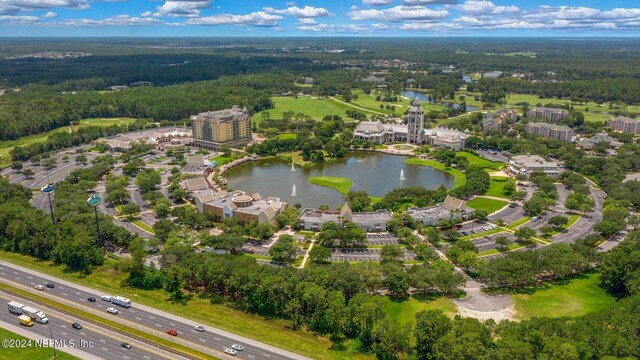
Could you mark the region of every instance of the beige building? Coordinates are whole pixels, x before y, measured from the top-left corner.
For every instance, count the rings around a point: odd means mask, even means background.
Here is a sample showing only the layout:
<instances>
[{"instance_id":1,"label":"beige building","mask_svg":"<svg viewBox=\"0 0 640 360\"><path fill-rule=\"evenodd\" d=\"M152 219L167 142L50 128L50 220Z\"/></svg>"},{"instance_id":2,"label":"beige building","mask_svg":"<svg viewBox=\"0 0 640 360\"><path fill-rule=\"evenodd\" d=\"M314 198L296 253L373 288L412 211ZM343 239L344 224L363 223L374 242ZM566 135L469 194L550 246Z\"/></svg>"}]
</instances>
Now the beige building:
<instances>
[{"instance_id":1,"label":"beige building","mask_svg":"<svg viewBox=\"0 0 640 360\"><path fill-rule=\"evenodd\" d=\"M571 142L574 134L572 129L566 126L560 125L551 124L542 122L531 122L526 125L525 131L530 134L550 139L553 139L564 142Z\"/></svg>"},{"instance_id":2,"label":"beige building","mask_svg":"<svg viewBox=\"0 0 640 360\"><path fill-rule=\"evenodd\" d=\"M277 215L287 209L287 203L280 200L279 198L271 197L264 199L257 193L249 195L242 191L238 191L229 192L222 190L217 192L209 190L194 193L193 195L196 206L199 212L213 215L214 221L219 221L226 218L234 218L243 223L254 222L258 224L268 223L275 224Z\"/></svg>"},{"instance_id":3,"label":"beige building","mask_svg":"<svg viewBox=\"0 0 640 360\"><path fill-rule=\"evenodd\" d=\"M528 177L535 171L540 171L551 177L556 178L565 170L562 166L555 162L547 161L540 156L527 154L529 155L518 155L511 157L507 169L507 171L515 175L523 175Z\"/></svg>"},{"instance_id":4,"label":"beige building","mask_svg":"<svg viewBox=\"0 0 640 360\"><path fill-rule=\"evenodd\" d=\"M346 223L351 222L367 232L377 232L386 231L387 222L392 219L392 214L387 209L381 209L374 212L366 212L354 213L347 203L338 211L333 211L329 210L325 211L321 210L307 208L302 211L299 217L300 224L306 230L317 231L321 230L323 224L330 222L337 223L340 227Z\"/></svg>"},{"instance_id":5,"label":"beige building","mask_svg":"<svg viewBox=\"0 0 640 360\"><path fill-rule=\"evenodd\" d=\"M228 145L233 148L237 148L245 146L251 142L252 136L252 126L250 113L246 107L233 106L231 109L207 112L192 116L191 120L193 131L193 145L208 149L219 150L222 145Z\"/></svg>"},{"instance_id":6,"label":"beige building","mask_svg":"<svg viewBox=\"0 0 640 360\"><path fill-rule=\"evenodd\" d=\"M640 121L627 117L613 117L608 120L608 126L612 128L615 131L631 134L640 134Z\"/></svg>"},{"instance_id":7,"label":"beige building","mask_svg":"<svg viewBox=\"0 0 640 360\"><path fill-rule=\"evenodd\" d=\"M569 117L569 111L563 109L553 108L537 107L533 107L527 112L527 116L532 119L545 119L551 122L557 122L564 118Z\"/></svg>"},{"instance_id":8,"label":"beige building","mask_svg":"<svg viewBox=\"0 0 640 360\"><path fill-rule=\"evenodd\" d=\"M471 218L473 214L473 209L468 208L463 200L448 196L447 195L444 202L427 208L408 208L406 213L413 219L422 223L426 226L436 226L440 220L448 220L452 221L458 218L462 218L464 220Z\"/></svg>"}]
</instances>

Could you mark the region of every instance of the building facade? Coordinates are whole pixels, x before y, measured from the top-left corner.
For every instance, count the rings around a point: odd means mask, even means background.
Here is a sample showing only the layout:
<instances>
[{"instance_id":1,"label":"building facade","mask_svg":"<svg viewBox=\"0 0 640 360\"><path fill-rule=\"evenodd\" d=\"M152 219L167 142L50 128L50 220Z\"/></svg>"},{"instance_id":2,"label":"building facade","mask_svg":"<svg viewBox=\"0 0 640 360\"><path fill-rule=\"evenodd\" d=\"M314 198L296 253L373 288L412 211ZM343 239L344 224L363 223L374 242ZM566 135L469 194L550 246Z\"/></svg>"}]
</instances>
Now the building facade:
<instances>
[{"instance_id":1,"label":"building facade","mask_svg":"<svg viewBox=\"0 0 640 360\"><path fill-rule=\"evenodd\" d=\"M556 140L564 142L571 142L574 134L572 129L566 126L546 123L540 122L531 122L527 124L525 130L526 132L533 135Z\"/></svg>"},{"instance_id":2,"label":"building facade","mask_svg":"<svg viewBox=\"0 0 640 360\"><path fill-rule=\"evenodd\" d=\"M520 155L512 156L507 167L507 171L516 176L519 175L523 175L529 177L533 172L538 171L542 172L546 175L555 178L559 176L564 170L562 166L555 162L548 161L540 156L527 154L528 155Z\"/></svg>"},{"instance_id":3,"label":"building facade","mask_svg":"<svg viewBox=\"0 0 640 360\"><path fill-rule=\"evenodd\" d=\"M453 221L457 219L461 219L465 220L471 218L473 214L473 210L469 208L465 205L463 200L448 196L447 196L444 202L430 207L422 208L408 208L407 213L410 217L426 226L437 226L441 220L446 220Z\"/></svg>"},{"instance_id":4,"label":"building facade","mask_svg":"<svg viewBox=\"0 0 640 360\"><path fill-rule=\"evenodd\" d=\"M307 208L302 211L299 217L300 224L305 230L314 231L320 231L323 224L330 222L336 223L341 227L346 223L350 222L356 225L366 232L377 232L386 231L387 227L387 223L393 215L387 210L382 209L375 212L368 212L354 213L347 203L338 211L333 211L329 210L325 211Z\"/></svg>"},{"instance_id":5,"label":"building facade","mask_svg":"<svg viewBox=\"0 0 640 360\"><path fill-rule=\"evenodd\" d=\"M214 221L218 221L228 218L234 218L243 223L247 223L254 222L258 224L269 223L276 224L276 217L287 208L287 203L275 197L271 197L264 199L257 193L249 195L242 191L238 191L229 192L222 190L218 191L208 190L192 193L197 210L200 212L213 215Z\"/></svg>"},{"instance_id":6,"label":"building facade","mask_svg":"<svg viewBox=\"0 0 640 360\"><path fill-rule=\"evenodd\" d=\"M407 114L408 134L407 138L407 142L411 144L421 144L424 127L424 110L421 105L417 97L412 103L412 105L409 109Z\"/></svg>"},{"instance_id":7,"label":"building facade","mask_svg":"<svg viewBox=\"0 0 640 360\"><path fill-rule=\"evenodd\" d=\"M233 106L231 109L207 112L192 116L191 120L193 131L193 145L203 148L215 150L219 150L222 145L228 145L233 148L237 148L245 146L251 142L252 138L252 126L250 113L246 107Z\"/></svg>"},{"instance_id":8,"label":"building facade","mask_svg":"<svg viewBox=\"0 0 640 360\"><path fill-rule=\"evenodd\" d=\"M553 108L537 107L533 107L527 112L527 116L532 119L545 119L551 122L557 122L569 116L569 111L563 109Z\"/></svg>"},{"instance_id":9,"label":"building facade","mask_svg":"<svg viewBox=\"0 0 640 360\"><path fill-rule=\"evenodd\" d=\"M608 126L612 128L612 130L621 132L629 134L640 134L640 121L627 117L613 117L608 120Z\"/></svg>"}]
</instances>

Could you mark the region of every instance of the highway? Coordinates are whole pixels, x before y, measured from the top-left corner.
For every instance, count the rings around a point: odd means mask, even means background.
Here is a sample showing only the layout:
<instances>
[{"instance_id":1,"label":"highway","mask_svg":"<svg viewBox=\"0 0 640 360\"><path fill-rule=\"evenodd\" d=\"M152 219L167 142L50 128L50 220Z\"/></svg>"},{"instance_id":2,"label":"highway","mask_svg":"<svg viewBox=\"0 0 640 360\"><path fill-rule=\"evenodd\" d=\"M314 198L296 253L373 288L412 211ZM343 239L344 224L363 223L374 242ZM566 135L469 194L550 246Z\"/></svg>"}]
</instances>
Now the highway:
<instances>
[{"instance_id":1,"label":"highway","mask_svg":"<svg viewBox=\"0 0 640 360\"><path fill-rule=\"evenodd\" d=\"M172 359L187 359L128 337L69 316L35 303L0 292L0 301L4 302L4 310L0 312L0 326L31 339L49 339L53 335L54 347L58 350L62 350L83 359L105 359L112 360L116 359L131 360ZM35 323L31 328L18 325L18 316L8 311L6 304L11 301L16 301L35 308L45 313L49 319L49 324ZM84 328L76 330L70 326L74 322L80 323ZM131 349L125 349L121 345L124 341L132 345Z\"/></svg>"},{"instance_id":2,"label":"highway","mask_svg":"<svg viewBox=\"0 0 640 360\"><path fill-rule=\"evenodd\" d=\"M224 349L234 344L240 344L244 346L244 350L238 353L235 358L255 360L255 359L272 360L307 359L302 356L203 324L152 308L135 303L129 309L114 305L120 312L117 316L106 313L107 307L112 307L111 303L101 300L99 296L116 294L107 294L8 263L0 260L0 280L14 286L21 284L31 291L50 298L62 303L72 304L88 312L107 318L119 320L123 325L130 326L173 341L219 358L228 359L234 358L223 353ZM43 284L51 282L56 285L54 289L47 288L43 291L34 290L33 286L37 284ZM179 332L177 337L170 336L165 333L170 329L175 329ZM199 325L203 325L207 331L199 332L193 328ZM92 303L87 301L88 296L96 298L98 302Z\"/></svg>"}]
</instances>

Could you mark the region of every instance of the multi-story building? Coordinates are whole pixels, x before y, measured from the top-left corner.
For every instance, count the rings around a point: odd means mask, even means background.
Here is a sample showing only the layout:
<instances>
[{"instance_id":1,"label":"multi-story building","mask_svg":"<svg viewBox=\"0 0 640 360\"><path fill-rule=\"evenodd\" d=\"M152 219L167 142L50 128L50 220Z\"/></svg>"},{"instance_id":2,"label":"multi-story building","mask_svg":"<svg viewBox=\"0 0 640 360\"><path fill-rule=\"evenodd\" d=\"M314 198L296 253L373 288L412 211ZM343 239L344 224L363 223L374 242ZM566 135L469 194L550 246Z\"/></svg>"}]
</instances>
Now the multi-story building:
<instances>
[{"instance_id":1,"label":"multi-story building","mask_svg":"<svg viewBox=\"0 0 640 360\"><path fill-rule=\"evenodd\" d=\"M414 219L414 220L422 222L426 226L437 226L438 222L442 220L448 220L453 221L456 219L460 218L464 220L471 218L474 211L466 206L463 200L448 196L447 196L444 202L427 208L408 208L406 213Z\"/></svg>"},{"instance_id":2,"label":"multi-story building","mask_svg":"<svg viewBox=\"0 0 640 360\"><path fill-rule=\"evenodd\" d=\"M545 119L551 122L557 122L564 118L569 117L569 111L563 109L553 108L537 107L533 107L527 112L527 116L532 119Z\"/></svg>"},{"instance_id":3,"label":"multi-story building","mask_svg":"<svg viewBox=\"0 0 640 360\"><path fill-rule=\"evenodd\" d=\"M191 117L193 132L193 145L208 149L219 150L222 145L228 145L233 148L243 147L251 142L252 138L252 126L250 113L246 107L233 106L232 108L223 110L206 112L195 115Z\"/></svg>"},{"instance_id":4,"label":"multi-story building","mask_svg":"<svg viewBox=\"0 0 640 360\"><path fill-rule=\"evenodd\" d=\"M577 142L576 144L586 150L591 150L595 148L598 144L603 143L607 143L609 148L613 148L613 149L621 147L623 143L605 133L598 133L590 138L585 139Z\"/></svg>"},{"instance_id":5,"label":"multi-story building","mask_svg":"<svg viewBox=\"0 0 640 360\"><path fill-rule=\"evenodd\" d=\"M323 224L330 222L336 223L341 227L346 223L351 222L367 232L377 232L386 231L387 222L391 219L392 215L388 210L382 209L375 212L366 212L354 213L347 203L338 211L333 211L329 210L325 211L321 210L307 208L302 211L299 217L300 224L305 230L316 231L321 230Z\"/></svg>"},{"instance_id":6,"label":"multi-story building","mask_svg":"<svg viewBox=\"0 0 640 360\"><path fill-rule=\"evenodd\" d=\"M264 199L257 193L249 195L244 192L239 190L231 192L221 190L217 192L210 190L205 190L193 194L196 206L199 211L206 214L211 214L216 222L226 218L234 218L243 223L254 222L258 224L269 223L275 224L277 215L287 209L287 203L275 197L271 197Z\"/></svg>"},{"instance_id":7,"label":"multi-story building","mask_svg":"<svg viewBox=\"0 0 640 360\"><path fill-rule=\"evenodd\" d=\"M423 141L422 137L424 128L424 110L421 105L419 100L416 98L412 103L412 105L409 109L407 114L408 134L407 138L407 142L411 144L421 144Z\"/></svg>"},{"instance_id":8,"label":"multi-story building","mask_svg":"<svg viewBox=\"0 0 640 360\"><path fill-rule=\"evenodd\" d=\"M612 128L612 130L630 134L640 134L640 121L627 117L613 117L608 120L608 126Z\"/></svg>"},{"instance_id":9,"label":"multi-story building","mask_svg":"<svg viewBox=\"0 0 640 360\"><path fill-rule=\"evenodd\" d=\"M389 142L406 142L407 138L408 130L406 125L383 124L379 121L361 121L356 128L354 132L354 138L358 140L367 141L379 145Z\"/></svg>"},{"instance_id":10,"label":"multi-story building","mask_svg":"<svg viewBox=\"0 0 640 360\"><path fill-rule=\"evenodd\" d=\"M538 171L542 172L546 175L554 178L559 176L564 170L562 166L555 162L547 161L540 156L527 154L528 155L520 155L512 156L508 165L507 170L514 175L523 175L529 177L534 171Z\"/></svg>"},{"instance_id":11,"label":"multi-story building","mask_svg":"<svg viewBox=\"0 0 640 360\"><path fill-rule=\"evenodd\" d=\"M525 131L530 134L546 138L553 139L564 142L571 142L574 134L572 129L566 126L546 123L540 122L531 122L526 125Z\"/></svg>"},{"instance_id":12,"label":"multi-story building","mask_svg":"<svg viewBox=\"0 0 640 360\"><path fill-rule=\"evenodd\" d=\"M500 132L502 125L502 120L492 116L488 117L485 117L482 122L482 126L483 134L486 135Z\"/></svg>"}]
</instances>

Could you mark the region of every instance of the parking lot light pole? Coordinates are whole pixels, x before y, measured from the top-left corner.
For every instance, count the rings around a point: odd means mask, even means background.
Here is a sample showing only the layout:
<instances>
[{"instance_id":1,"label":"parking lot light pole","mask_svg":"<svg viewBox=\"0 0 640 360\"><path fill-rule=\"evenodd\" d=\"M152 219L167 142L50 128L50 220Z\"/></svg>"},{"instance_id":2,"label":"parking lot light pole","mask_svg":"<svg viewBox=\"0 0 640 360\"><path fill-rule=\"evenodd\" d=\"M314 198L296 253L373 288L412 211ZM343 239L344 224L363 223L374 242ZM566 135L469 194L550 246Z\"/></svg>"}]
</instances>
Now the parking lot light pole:
<instances>
[{"instance_id":1,"label":"parking lot light pole","mask_svg":"<svg viewBox=\"0 0 640 360\"><path fill-rule=\"evenodd\" d=\"M99 223L97 208L100 204L101 204L102 200L100 196L93 194L95 195L93 195L87 199L87 203L89 206L94 208L97 232L97 242L98 244L102 249L103 245L101 242Z\"/></svg>"},{"instance_id":2,"label":"parking lot light pole","mask_svg":"<svg viewBox=\"0 0 640 360\"><path fill-rule=\"evenodd\" d=\"M41 193L44 195L47 195L49 204L51 217L52 221L52 224L55 225L55 220L52 202L51 196L54 192L56 187L52 184L54 183L49 183L49 184L41 189Z\"/></svg>"}]
</instances>

